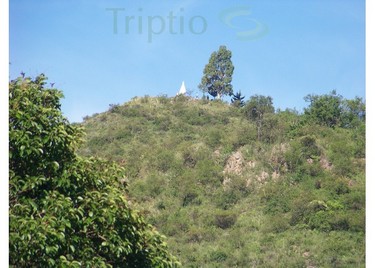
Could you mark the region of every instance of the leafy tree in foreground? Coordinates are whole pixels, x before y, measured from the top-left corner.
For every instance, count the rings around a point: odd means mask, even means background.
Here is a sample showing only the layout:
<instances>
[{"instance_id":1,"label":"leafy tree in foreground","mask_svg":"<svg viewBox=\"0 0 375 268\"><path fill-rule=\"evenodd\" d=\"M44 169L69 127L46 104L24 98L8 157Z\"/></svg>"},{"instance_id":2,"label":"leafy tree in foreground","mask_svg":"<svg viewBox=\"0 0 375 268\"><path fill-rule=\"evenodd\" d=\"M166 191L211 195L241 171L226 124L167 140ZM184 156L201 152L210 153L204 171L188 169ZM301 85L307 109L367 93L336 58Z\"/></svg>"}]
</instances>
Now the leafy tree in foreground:
<instances>
[{"instance_id":1,"label":"leafy tree in foreground","mask_svg":"<svg viewBox=\"0 0 375 268\"><path fill-rule=\"evenodd\" d=\"M126 184L120 179L124 176L123 170L114 164L93 158L87 159L77 156L75 151L83 135L82 129L69 123L62 115L59 101L63 94L57 90L44 88L46 77L41 75L33 80L29 78L18 78L10 82L9 95L9 163L10 167L9 190L9 260L11 267L174 267L179 265L175 258L168 253L163 237L148 224L134 211L130 209L125 197Z\"/></svg>"},{"instance_id":2,"label":"leafy tree in foreground","mask_svg":"<svg viewBox=\"0 0 375 268\"><path fill-rule=\"evenodd\" d=\"M219 50L212 53L210 57L209 62L205 67L203 72L204 74L201 81L200 85L198 87L204 92L208 93L215 98L220 98L224 95L233 95L233 89L231 84L234 67L231 60L231 51L224 46L220 46Z\"/></svg>"},{"instance_id":3,"label":"leafy tree in foreground","mask_svg":"<svg viewBox=\"0 0 375 268\"><path fill-rule=\"evenodd\" d=\"M242 96L241 92L236 92L238 93L233 94L231 101L232 105L236 107L243 107L245 104L244 100L245 96Z\"/></svg>"}]
</instances>

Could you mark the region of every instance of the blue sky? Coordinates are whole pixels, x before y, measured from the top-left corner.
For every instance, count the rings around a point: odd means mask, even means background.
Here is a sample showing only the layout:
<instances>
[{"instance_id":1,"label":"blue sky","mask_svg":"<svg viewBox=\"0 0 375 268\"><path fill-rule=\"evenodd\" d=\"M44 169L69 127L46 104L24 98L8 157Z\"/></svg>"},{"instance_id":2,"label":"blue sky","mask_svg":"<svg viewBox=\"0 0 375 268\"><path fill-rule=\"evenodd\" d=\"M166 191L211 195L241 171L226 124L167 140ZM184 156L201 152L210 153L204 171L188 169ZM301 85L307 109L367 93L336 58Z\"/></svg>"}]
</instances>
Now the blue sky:
<instances>
[{"instance_id":1,"label":"blue sky","mask_svg":"<svg viewBox=\"0 0 375 268\"><path fill-rule=\"evenodd\" d=\"M269 95L273 97L275 108L296 108L301 111L307 105L302 98L310 93L323 94L335 89L346 98L365 97L365 0L286 0L230 1L188 0L183 1L161 0L134 1L122 0L117 1L69 0L10 1L9 15L10 19L10 79L17 77L21 71L32 77L44 72L59 90L64 91L62 110L71 122L81 121L83 116L107 110L110 104L123 103L136 96L155 96L163 94L174 97L184 79L188 91L193 91L193 95L202 95L198 88L204 67L213 51L224 45L232 51L232 60L235 67L232 83L235 91L241 91L247 98L255 94Z\"/></svg>"}]
</instances>

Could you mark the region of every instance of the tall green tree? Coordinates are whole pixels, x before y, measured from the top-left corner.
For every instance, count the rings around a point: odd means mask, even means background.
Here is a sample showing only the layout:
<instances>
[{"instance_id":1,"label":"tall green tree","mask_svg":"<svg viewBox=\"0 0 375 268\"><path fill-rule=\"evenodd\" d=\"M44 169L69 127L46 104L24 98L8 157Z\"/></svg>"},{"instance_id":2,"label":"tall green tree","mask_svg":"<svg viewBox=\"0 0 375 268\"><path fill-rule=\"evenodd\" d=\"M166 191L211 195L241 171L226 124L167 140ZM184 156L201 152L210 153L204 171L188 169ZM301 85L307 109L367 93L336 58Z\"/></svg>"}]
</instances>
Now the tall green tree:
<instances>
[{"instance_id":1,"label":"tall green tree","mask_svg":"<svg viewBox=\"0 0 375 268\"><path fill-rule=\"evenodd\" d=\"M198 87L204 92L208 93L215 98L220 98L224 95L233 95L233 89L231 84L234 67L231 60L232 52L224 46L220 46L219 50L212 53L210 57L209 62L205 67L203 72L203 76L201 82Z\"/></svg>"},{"instance_id":2,"label":"tall green tree","mask_svg":"<svg viewBox=\"0 0 375 268\"><path fill-rule=\"evenodd\" d=\"M11 267L174 267L180 264L169 252L162 236L137 213L131 209L126 199L126 186L123 169L112 163L93 158L87 159L79 157L75 152L83 137L83 130L79 127L70 124L60 111L60 100L62 93L55 89L45 89L46 77L42 74L34 79L21 77L11 81L9 85L9 260Z\"/></svg>"}]
</instances>

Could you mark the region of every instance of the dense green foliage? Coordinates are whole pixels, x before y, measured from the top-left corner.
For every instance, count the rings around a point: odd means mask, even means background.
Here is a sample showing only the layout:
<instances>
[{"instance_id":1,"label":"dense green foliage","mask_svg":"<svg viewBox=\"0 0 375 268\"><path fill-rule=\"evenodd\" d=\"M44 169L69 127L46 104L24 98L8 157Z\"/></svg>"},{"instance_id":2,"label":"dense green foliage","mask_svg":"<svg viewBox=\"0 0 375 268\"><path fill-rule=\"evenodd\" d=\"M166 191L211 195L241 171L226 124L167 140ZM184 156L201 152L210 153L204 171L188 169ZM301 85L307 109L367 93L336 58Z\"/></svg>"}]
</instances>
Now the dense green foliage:
<instances>
[{"instance_id":1,"label":"dense green foliage","mask_svg":"<svg viewBox=\"0 0 375 268\"><path fill-rule=\"evenodd\" d=\"M243 110L246 117L250 120L256 122L257 127L258 139L260 142L262 139L263 126L265 122L266 124L269 117L264 116L268 114L273 114L275 111L273 104L272 98L270 96L254 95L253 96L252 95L248 101L247 101Z\"/></svg>"},{"instance_id":2,"label":"dense green foliage","mask_svg":"<svg viewBox=\"0 0 375 268\"><path fill-rule=\"evenodd\" d=\"M335 90L329 93L331 94L320 95L309 95L305 97L305 101L310 102L309 107L304 111L310 120L320 124L325 125L330 127L339 126L348 128L360 126L365 119L365 105L362 99L358 97L352 100L345 100L342 96L337 94Z\"/></svg>"},{"instance_id":3,"label":"dense green foliage","mask_svg":"<svg viewBox=\"0 0 375 268\"><path fill-rule=\"evenodd\" d=\"M76 155L76 148L81 142L83 133L81 128L70 124L61 114L60 105L61 91L44 88L46 78L42 74L34 79L28 78L19 78L10 82L9 89L9 164L10 168L9 189L9 260L11 267L175 267L179 263L168 253L164 238L135 211L131 209L126 196L126 182L123 180L125 171L116 164L94 158L87 159Z\"/></svg>"},{"instance_id":4,"label":"dense green foliage","mask_svg":"<svg viewBox=\"0 0 375 268\"><path fill-rule=\"evenodd\" d=\"M174 254L180 258L185 267L365 267L365 123L358 115L358 100L340 100L344 103L354 102L351 116L360 119L351 125L330 127L317 121L307 113L300 114L293 110L275 111L270 97L253 96L242 109L220 101L197 100L181 96L170 98L162 96L154 98L149 97L137 98L122 105L112 105L107 112L86 117L83 123L87 133L87 141L79 151L82 156L101 156L124 165L129 183L129 195L134 204L159 231L167 236L167 242Z\"/></svg>"},{"instance_id":5,"label":"dense green foliage","mask_svg":"<svg viewBox=\"0 0 375 268\"><path fill-rule=\"evenodd\" d=\"M270 96L254 95L255 96L251 96L249 100L247 101L246 106L244 110L246 115L248 119L255 121L261 120L266 113L274 113L275 109L274 108L272 99Z\"/></svg>"},{"instance_id":6,"label":"dense green foliage","mask_svg":"<svg viewBox=\"0 0 375 268\"><path fill-rule=\"evenodd\" d=\"M219 50L212 53L210 57L209 62L205 67L203 72L203 76L200 84L198 87L204 92L208 93L215 98L216 97L220 99L223 95L233 95L233 89L231 84L234 67L231 60L232 52L224 46L220 46Z\"/></svg>"}]
</instances>

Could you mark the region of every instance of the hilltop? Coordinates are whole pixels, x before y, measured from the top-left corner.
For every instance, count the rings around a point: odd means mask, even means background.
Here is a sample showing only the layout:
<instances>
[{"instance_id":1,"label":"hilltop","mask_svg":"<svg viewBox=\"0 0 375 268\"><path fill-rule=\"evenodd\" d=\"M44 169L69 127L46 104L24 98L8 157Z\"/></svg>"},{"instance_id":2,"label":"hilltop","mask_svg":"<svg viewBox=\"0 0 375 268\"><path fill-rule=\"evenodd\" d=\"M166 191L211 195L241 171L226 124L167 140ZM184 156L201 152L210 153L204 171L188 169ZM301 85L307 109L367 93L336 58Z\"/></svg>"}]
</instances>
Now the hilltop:
<instances>
[{"instance_id":1,"label":"hilltop","mask_svg":"<svg viewBox=\"0 0 375 268\"><path fill-rule=\"evenodd\" d=\"M311 119L312 110L304 115L292 110L268 112L255 120L249 116L249 106L238 107L219 101L199 100L183 96L168 98L164 96L154 97L137 97L126 103L110 105L109 111L85 117L82 124L86 133L86 141L79 151L82 156L96 156L114 161L125 168L128 191L124 193L131 202L132 207L138 211L165 236L170 249L181 261L185 267L365 267L365 125L363 121L352 121L344 124L320 124Z\"/></svg>"}]
</instances>

